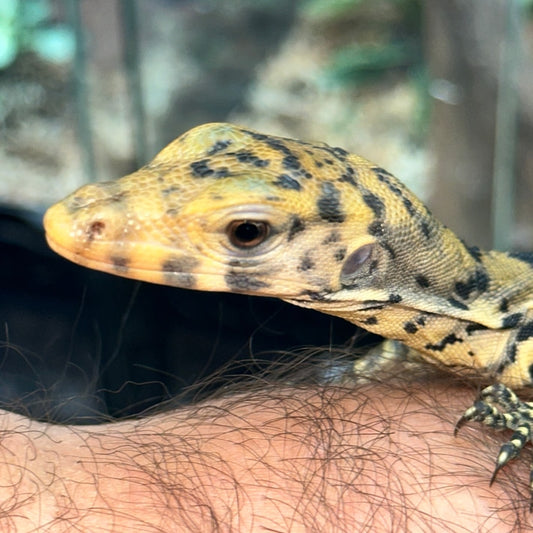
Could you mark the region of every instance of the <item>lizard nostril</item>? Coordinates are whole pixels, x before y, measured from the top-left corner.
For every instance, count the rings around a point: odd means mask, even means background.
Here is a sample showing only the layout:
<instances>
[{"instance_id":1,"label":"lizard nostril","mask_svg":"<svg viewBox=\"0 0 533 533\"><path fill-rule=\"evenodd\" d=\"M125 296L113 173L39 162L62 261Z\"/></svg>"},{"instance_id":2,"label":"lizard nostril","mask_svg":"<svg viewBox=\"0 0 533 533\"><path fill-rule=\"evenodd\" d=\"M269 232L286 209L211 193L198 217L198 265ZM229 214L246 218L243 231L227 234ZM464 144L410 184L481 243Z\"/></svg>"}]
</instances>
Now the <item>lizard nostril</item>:
<instances>
[{"instance_id":1,"label":"lizard nostril","mask_svg":"<svg viewBox=\"0 0 533 533\"><path fill-rule=\"evenodd\" d=\"M341 276L350 276L356 272L368 261L372 254L373 246L372 244L367 244L362 246L350 254L343 264L341 271Z\"/></svg>"},{"instance_id":2,"label":"lizard nostril","mask_svg":"<svg viewBox=\"0 0 533 533\"><path fill-rule=\"evenodd\" d=\"M104 232L105 228L105 223L102 221L99 220L92 222L88 227L86 232L88 240L91 241L95 238L99 236Z\"/></svg>"}]
</instances>

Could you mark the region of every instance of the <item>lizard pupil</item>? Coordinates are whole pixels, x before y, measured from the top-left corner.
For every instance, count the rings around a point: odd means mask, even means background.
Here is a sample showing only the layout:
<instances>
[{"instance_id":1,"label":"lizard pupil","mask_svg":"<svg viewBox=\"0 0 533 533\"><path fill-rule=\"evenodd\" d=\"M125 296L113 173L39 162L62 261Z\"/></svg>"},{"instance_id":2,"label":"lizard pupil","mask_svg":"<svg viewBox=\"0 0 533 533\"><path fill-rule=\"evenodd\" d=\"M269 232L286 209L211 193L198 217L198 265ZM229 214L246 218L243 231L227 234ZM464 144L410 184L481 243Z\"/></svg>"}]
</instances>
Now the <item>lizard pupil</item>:
<instances>
[{"instance_id":1,"label":"lizard pupil","mask_svg":"<svg viewBox=\"0 0 533 533\"><path fill-rule=\"evenodd\" d=\"M262 221L236 220L230 223L226 230L231 243L235 246L241 248L249 248L254 247L262 243L267 237L269 233L269 225Z\"/></svg>"}]
</instances>

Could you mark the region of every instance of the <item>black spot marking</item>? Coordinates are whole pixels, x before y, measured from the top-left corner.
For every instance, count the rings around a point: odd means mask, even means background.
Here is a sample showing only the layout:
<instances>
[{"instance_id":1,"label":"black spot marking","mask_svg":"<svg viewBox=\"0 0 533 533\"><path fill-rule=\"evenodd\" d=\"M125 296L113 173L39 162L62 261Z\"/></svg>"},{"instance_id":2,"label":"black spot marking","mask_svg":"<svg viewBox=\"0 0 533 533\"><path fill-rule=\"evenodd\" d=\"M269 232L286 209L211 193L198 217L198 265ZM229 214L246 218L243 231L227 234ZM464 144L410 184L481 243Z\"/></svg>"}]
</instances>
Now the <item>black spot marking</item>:
<instances>
[{"instance_id":1,"label":"black spot marking","mask_svg":"<svg viewBox=\"0 0 533 533\"><path fill-rule=\"evenodd\" d=\"M194 176L203 178L210 176L214 174L214 170L209 167L208 162L209 164L209 159L204 159L202 160L196 161L190 164L190 167Z\"/></svg>"},{"instance_id":2,"label":"black spot marking","mask_svg":"<svg viewBox=\"0 0 533 533\"><path fill-rule=\"evenodd\" d=\"M371 208L377 218L380 219L384 217L385 213L385 205L383 201L376 195L370 192L364 192L362 197L367 206Z\"/></svg>"},{"instance_id":3,"label":"black spot marking","mask_svg":"<svg viewBox=\"0 0 533 533\"><path fill-rule=\"evenodd\" d=\"M318 168L322 168L324 164L324 163L320 161L316 161L316 159L314 162L316 167Z\"/></svg>"},{"instance_id":4,"label":"black spot marking","mask_svg":"<svg viewBox=\"0 0 533 533\"><path fill-rule=\"evenodd\" d=\"M285 155L293 155L290 149L286 146L285 142L281 139L270 137L265 135L263 141L269 146L275 150L279 151Z\"/></svg>"},{"instance_id":5,"label":"black spot marking","mask_svg":"<svg viewBox=\"0 0 533 533\"><path fill-rule=\"evenodd\" d=\"M374 221L370 223L367 229L367 231L370 235L374 236L379 237L383 236L385 232L385 226L383 221L381 220L374 220Z\"/></svg>"},{"instance_id":6,"label":"black spot marking","mask_svg":"<svg viewBox=\"0 0 533 533\"><path fill-rule=\"evenodd\" d=\"M328 158L324 159L324 162L329 165L333 165L334 163L334 161Z\"/></svg>"},{"instance_id":7,"label":"black spot marking","mask_svg":"<svg viewBox=\"0 0 533 533\"><path fill-rule=\"evenodd\" d=\"M269 139L268 135L249 130L245 129L241 129L242 132L247 134L249 135L256 140L263 141L265 141Z\"/></svg>"},{"instance_id":8,"label":"black spot marking","mask_svg":"<svg viewBox=\"0 0 533 533\"><path fill-rule=\"evenodd\" d=\"M473 332L478 331L486 330L489 329L485 326L481 324L475 323L469 323L465 328L465 332L470 336Z\"/></svg>"},{"instance_id":9,"label":"black spot marking","mask_svg":"<svg viewBox=\"0 0 533 533\"><path fill-rule=\"evenodd\" d=\"M385 169L381 167L373 167L372 170L379 176L383 177L387 176L389 177L393 177L393 175Z\"/></svg>"},{"instance_id":10,"label":"black spot marking","mask_svg":"<svg viewBox=\"0 0 533 533\"><path fill-rule=\"evenodd\" d=\"M520 327L517 333L516 340L517 342L521 342L526 340L533 336L533 321L530 321Z\"/></svg>"},{"instance_id":11,"label":"black spot marking","mask_svg":"<svg viewBox=\"0 0 533 533\"><path fill-rule=\"evenodd\" d=\"M208 149L207 154L208 155L213 155L223 150L228 147L232 142L231 138L226 140L221 140L217 141Z\"/></svg>"},{"instance_id":12,"label":"black spot marking","mask_svg":"<svg viewBox=\"0 0 533 533\"><path fill-rule=\"evenodd\" d=\"M415 276L415 280L419 287L423 288L427 288L430 286L430 282L426 276L422 274L419 274Z\"/></svg>"},{"instance_id":13,"label":"black spot marking","mask_svg":"<svg viewBox=\"0 0 533 533\"><path fill-rule=\"evenodd\" d=\"M299 271L307 271L312 270L315 268L315 264L313 260L308 256L310 255L304 255L302 258L298 268Z\"/></svg>"},{"instance_id":14,"label":"black spot marking","mask_svg":"<svg viewBox=\"0 0 533 533\"><path fill-rule=\"evenodd\" d=\"M271 162L268 160L260 158L251 152L246 150L242 150L234 153L235 156L239 162L253 165L254 166L260 168L268 166Z\"/></svg>"},{"instance_id":15,"label":"black spot marking","mask_svg":"<svg viewBox=\"0 0 533 533\"><path fill-rule=\"evenodd\" d=\"M418 316L415 321L417 324L421 326L425 326L426 324L426 317L424 316Z\"/></svg>"},{"instance_id":16,"label":"black spot marking","mask_svg":"<svg viewBox=\"0 0 533 533\"><path fill-rule=\"evenodd\" d=\"M411 322L406 322L403 327L404 327L404 330L409 334L413 334L417 332L418 330L418 328L415 323Z\"/></svg>"},{"instance_id":17,"label":"black spot marking","mask_svg":"<svg viewBox=\"0 0 533 533\"><path fill-rule=\"evenodd\" d=\"M322 244L326 245L331 243L335 243L340 241L340 235L338 231L334 230L325 238Z\"/></svg>"},{"instance_id":18,"label":"black spot marking","mask_svg":"<svg viewBox=\"0 0 533 533\"><path fill-rule=\"evenodd\" d=\"M220 168L215 170L214 177L217 178L222 178L226 177L230 175L230 172L228 168L226 167L222 167Z\"/></svg>"},{"instance_id":19,"label":"black spot marking","mask_svg":"<svg viewBox=\"0 0 533 533\"><path fill-rule=\"evenodd\" d=\"M461 343L465 341L454 334L456 333L451 333L442 339L439 343L431 344L426 344L424 349L435 351L443 351L447 345L452 345L456 343Z\"/></svg>"},{"instance_id":20,"label":"black spot marking","mask_svg":"<svg viewBox=\"0 0 533 533\"><path fill-rule=\"evenodd\" d=\"M379 181L383 183L395 194L400 197L404 198L404 190L403 185L399 182L389 173L383 169L379 168L373 168L374 171Z\"/></svg>"},{"instance_id":21,"label":"black spot marking","mask_svg":"<svg viewBox=\"0 0 533 533\"><path fill-rule=\"evenodd\" d=\"M128 271L129 267L129 262L131 261L127 258L119 256L111 256L110 259L113 265L114 270L115 270L120 273L124 273Z\"/></svg>"},{"instance_id":22,"label":"black spot marking","mask_svg":"<svg viewBox=\"0 0 533 533\"><path fill-rule=\"evenodd\" d=\"M514 258L529 264L529 265L533 267L533 253L531 252L510 252L512 253L508 253L509 257Z\"/></svg>"},{"instance_id":23,"label":"black spot marking","mask_svg":"<svg viewBox=\"0 0 533 533\"><path fill-rule=\"evenodd\" d=\"M422 232L425 237L429 239L431 236L431 227L429 223L425 221L423 221L420 223L420 227Z\"/></svg>"},{"instance_id":24,"label":"black spot marking","mask_svg":"<svg viewBox=\"0 0 533 533\"><path fill-rule=\"evenodd\" d=\"M456 282L455 287L455 291L458 295L458 296L464 300L466 300L471 296L472 292L484 293L488 289L489 283L489 278L485 271L480 269L476 269L475 273L469 277L466 282Z\"/></svg>"},{"instance_id":25,"label":"black spot marking","mask_svg":"<svg viewBox=\"0 0 533 533\"><path fill-rule=\"evenodd\" d=\"M448 298L447 301L453 306L459 309L463 310L467 310L469 309L468 305L464 304L464 303L459 301L454 298Z\"/></svg>"},{"instance_id":26,"label":"black spot marking","mask_svg":"<svg viewBox=\"0 0 533 533\"><path fill-rule=\"evenodd\" d=\"M346 182L350 184L355 187L357 187L357 184L354 178L354 176L346 173L343 173L339 179L337 180L341 182Z\"/></svg>"},{"instance_id":27,"label":"black spot marking","mask_svg":"<svg viewBox=\"0 0 533 533\"><path fill-rule=\"evenodd\" d=\"M399 303L403 300L402 299L401 295L397 294L390 294L389 297L389 302L394 304Z\"/></svg>"},{"instance_id":28,"label":"black spot marking","mask_svg":"<svg viewBox=\"0 0 533 533\"><path fill-rule=\"evenodd\" d=\"M296 234L300 232L305 230L305 225L304 223L298 216L294 215L291 219L291 224L289 228L288 233L287 240L290 241L293 239Z\"/></svg>"},{"instance_id":29,"label":"black spot marking","mask_svg":"<svg viewBox=\"0 0 533 533\"><path fill-rule=\"evenodd\" d=\"M417 214L417 212L413 205L412 201L408 198L403 196L402 200L404 205L410 216L415 217Z\"/></svg>"},{"instance_id":30,"label":"black spot marking","mask_svg":"<svg viewBox=\"0 0 533 533\"><path fill-rule=\"evenodd\" d=\"M486 271L481 269L477 269L475 273L475 285L478 292L483 293L487 291L490 283L490 279Z\"/></svg>"},{"instance_id":31,"label":"black spot marking","mask_svg":"<svg viewBox=\"0 0 533 533\"><path fill-rule=\"evenodd\" d=\"M337 250L334 255L334 259L339 262L344 260L344 259L346 255L346 247L344 247Z\"/></svg>"},{"instance_id":32,"label":"black spot marking","mask_svg":"<svg viewBox=\"0 0 533 533\"><path fill-rule=\"evenodd\" d=\"M370 325L374 325L378 324L378 320L377 317L373 316L371 316L362 321L365 324Z\"/></svg>"},{"instance_id":33,"label":"black spot marking","mask_svg":"<svg viewBox=\"0 0 533 533\"><path fill-rule=\"evenodd\" d=\"M346 165L344 173L342 173L340 179L339 177L339 181L344 182L350 183L352 186L357 187L356 177L356 173L354 169L350 164Z\"/></svg>"},{"instance_id":34,"label":"black spot marking","mask_svg":"<svg viewBox=\"0 0 533 533\"><path fill-rule=\"evenodd\" d=\"M195 277L191 272L198 264L198 260L188 257L170 257L162 263L161 268L164 274L165 283L172 286L176 286L186 288L192 288L195 283Z\"/></svg>"},{"instance_id":35,"label":"black spot marking","mask_svg":"<svg viewBox=\"0 0 533 533\"><path fill-rule=\"evenodd\" d=\"M321 195L317 201L317 205L319 216L325 221L333 223L342 223L345 219L345 215L342 211L340 199L340 193L331 182L325 182L321 184Z\"/></svg>"},{"instance_id":36,"label":"black spot marking","mask_svg":"<svg viewBox=\"0 0 533 533\"><path fill-rule=\"evenodd\" d=\"M533 383L533 364L532 364L528 367L528 371L530 378L530 382Z\"/></svg>"},{"instance_id":37,"label":"black spot marking","mask_svg":"<svg viewBox=\"0 0 533 533\"><path fill-rule=\"evenodd\" d=\"M469 298L471 292L474 288L472 281L472 279L471 279L465 283L463 282L456 282L455 285L455 290L456 294L463 299L468 299L468 296Z\"/></svg>"},{"instance_id":38,"label":"black spot marking","mask_svg":"<svg viewBox=\"0 0 533 533\"><path fill-rule=\"evenodd\" d=\"M502 324L502 328L506 329L508 328L512 328L516 327L523 317L523 313L515 313L508 316L504 319Z\"/></svg>"},{"instance_id":39,"label":"black spot marking","mask_svg":"<svg viewBox=\"0 0 533 533\"><path fill-rule=\"evenodd\" d=\"M225 281L227 286L230 290L241 291L255 291L269 286L269 284L261 280L254 276L250 275L246 273L242 273L231 271L225 275Z\"/></svg>"},{"instance_id":40,"label":"black spot marking","mask_svg":"<svg viewBox=\"0 0 533 533\"><path fill-rule=\"evenodd\" d=\"M517 351L517 347L516 344L513 343L510 347L507 354L507 361L510 363L514 363L516 360Z\"/></svg>"},{"instance_id":41,"label":"black spot marking","mask_svg":"<svg viewBox=\"0 0 533 533\"><path fill-rule=\"evenodd\" d=\"M344 158L348 156L349 154L345 149L338 147L333 147L332 149L335 154L341 158Z\"/></svg>"},{"instance_id":42,"label":"black spot marking","mask_svg":"<svg viewBox=\"0 0 533 533\"><path fill-rule=\"evenodd\" d=\"M293 190L297 190L297 191L301 190L301 185L297 180L286 174L282 174L277 177L273 184L286 189Z\"/></svg>"},{"instance_id":43,"label":"black spot marking","mask_svg":"<svg viewBox=\"0 0 533 533\"><path fill-rule=\"evenodd\" d=\"M463 244L465 244L466 249L476 262L480 263L482 259L482 252L479 247L475 246L467 246L463 241Z\"/></svg>"},{"instance_id":44,"label":"black spot marking","mask_svg":"<svg viewBox=\"0 0 533 533\"><path fill-rule=\"evenodd\" d=\"M501 301L499 307L499 311L503 313L504 313L508 312L509 308L509 303L508 299L504 297Z\"/></svg>"},{"instance_id":45,"label":"black spot marking","mask_svg":"<svg viewBox=\"0 0 533 533\"><path fill-rule=\"evenodd\" d=\"M291 153L290 155L286 155L283 159L282 161L282 165L285 169L290 170L300 170L301 168L301 163L297 156Z\"/></svg>"},{"instance_id":46,"label":"black spot marking","mask_svg":"<svg viewBox=\"0 0 533 533\"><path fill-rule=\"evenodd\" d=\"M179 213L179 209L177 208L170 208L165 211L166 216L167 215L170 216L174 216L178 214Z\"/></svg>"}]
</instances>

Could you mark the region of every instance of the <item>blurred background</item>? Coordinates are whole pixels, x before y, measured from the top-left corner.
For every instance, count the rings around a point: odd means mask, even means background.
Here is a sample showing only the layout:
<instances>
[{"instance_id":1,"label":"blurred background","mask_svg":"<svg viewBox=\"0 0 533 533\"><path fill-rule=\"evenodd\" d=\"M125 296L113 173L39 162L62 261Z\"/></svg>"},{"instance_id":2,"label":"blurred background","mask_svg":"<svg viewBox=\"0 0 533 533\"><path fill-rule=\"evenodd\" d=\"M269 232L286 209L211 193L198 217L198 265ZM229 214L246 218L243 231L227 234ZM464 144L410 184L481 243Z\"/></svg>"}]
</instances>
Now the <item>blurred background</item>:
<instances>
[{"instance_id":1,"label":"blurred background","mask_svg":"<svg viewBox=\"0 0 533 533\"><path fill-rule=\"evenodd\" d=\"M345 322L266 299L190 292L138 283L82 269L54 255L44 243L41 221L45 208L88 181L115 179L140 167L176 136L197 124L214 121L233 121L266 133L326 142L356 152L394 173L428 203L433 213L471 244L502 249L533 250L533 150L533 4L531 0L147 0L0 0L0 406L43 419L84 423L135 414L172 397L188 403L200 391L211 390L241 374L255 374L271 361L285 361L282 351L321 347L290 355L292 361L327 358L337 347L345 353L364 336ZM220 379L192 387L232 361Z\"/></svg>"}]
</instances>

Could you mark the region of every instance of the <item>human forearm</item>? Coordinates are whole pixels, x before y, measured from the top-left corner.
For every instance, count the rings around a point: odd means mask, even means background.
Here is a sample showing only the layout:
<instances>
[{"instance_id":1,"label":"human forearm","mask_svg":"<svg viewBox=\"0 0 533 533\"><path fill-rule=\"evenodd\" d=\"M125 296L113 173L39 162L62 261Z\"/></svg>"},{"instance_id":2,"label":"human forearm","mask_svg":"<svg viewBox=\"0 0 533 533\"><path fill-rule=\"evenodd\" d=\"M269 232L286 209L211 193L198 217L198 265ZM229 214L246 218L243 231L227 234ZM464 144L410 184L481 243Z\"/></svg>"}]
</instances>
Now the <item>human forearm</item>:
<instances>
[{"instance_id":1,"label":"human forearm","mask_svg":"<svg viewBox=\"0 0 533 533\"><path fill-rule=\"evenodd\" d=\"M0 462L0 499L3 503L2 531L30 531L36 528L76 527L81 531L239 530L326 531L446 529L456 531L484 528L493 531L510 531L517 521L527 521L527 491L515 488L506 468L491 489L487 484L493 455L470 442L468 428L455 440L452 435L454 413L459 413L473 392L436 383L422 389L375 385L342 389L330 387L270 387L234 395L139 420L90 427L49 426L4 412ZM492 453L497 445L487 440ZM511 508L507 513L490 509Z\"/></svg>"}]
</instances>

